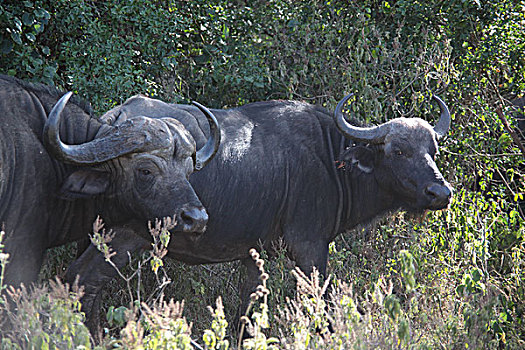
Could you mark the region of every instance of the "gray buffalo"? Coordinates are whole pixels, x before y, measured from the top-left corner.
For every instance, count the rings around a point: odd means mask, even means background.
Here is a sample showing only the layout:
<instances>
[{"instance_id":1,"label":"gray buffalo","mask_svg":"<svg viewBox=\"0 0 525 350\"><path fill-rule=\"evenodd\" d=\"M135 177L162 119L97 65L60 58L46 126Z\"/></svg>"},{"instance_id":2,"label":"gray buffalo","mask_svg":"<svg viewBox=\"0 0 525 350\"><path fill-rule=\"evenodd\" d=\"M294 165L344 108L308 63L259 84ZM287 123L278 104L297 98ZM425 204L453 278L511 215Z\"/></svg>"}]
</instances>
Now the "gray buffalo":
<instances>
[{"instance_id":1,"label":"gray buffalo","mask_svg":"<svg viewBox=\"0 0 525 350\"><path fill-rule=\"evenodd\" d=\"M190 180L210 214L207 231L173 236L170 242L168 256L190 264L214 263L240 260L247 266L248 276L241 290L241 297L244 303L257 282L258 272L248 254L248 250L261 244L270 251L275 242L282 240L286 245L289 256L307 273L315 267L325 274L329 244L338 234L398 210L404 210L415 213L446 208L451 201L452 189L436 166L435 158L438 153L437 140L447 134L451 118L448 108L442 100L434 96L441 110L440 119L434 127L424 120L417 118L397 118L375 127L358 127L349 123L341 111L349 96L338 103L334 116L324 108L296 101L274 101L253 103L227 110L212 110L221 124L222 141L217 155L203 171L193 174ZM190 105L171 104L141 96L134 96L101 117L109 123L132 119L144 114L157 118L172 116L185 124L199 145L203 143L209 132L197 108ZM88 254L83 261L86 271L101 278L101 263ZM134 249L144 244L131 238L126 242Z\"/></svg>"},{"instance_id":2,"label":"gray buffalo","mask_svg":"<svg viewBox=\"0 0 525 350\"><path fill-rule=\"evenodd\" d=\"M128 232L148 237L148 221L164 217L175 217L178 223L174 231L203 233L208 220L207 213L188 180L189 175L209 162L217 151L220 138L220 130L214 116L203 106L197 108L205 114L204 123L208 119L212 132L205 146L197 151L194 139L181 122L168 116L164 118L137 117L116 125L107 124L92 116L88 105L75 98L68 103L72 93L64 94L51 87L28 83L12 77L0 76L0 224L6 232L5 251L9 256L4 282L11 285L28 284L36 280L46 249L84 238L92 229L92 222L100 215L108 227L122 227Z\"/></svg>"}]
</instances>

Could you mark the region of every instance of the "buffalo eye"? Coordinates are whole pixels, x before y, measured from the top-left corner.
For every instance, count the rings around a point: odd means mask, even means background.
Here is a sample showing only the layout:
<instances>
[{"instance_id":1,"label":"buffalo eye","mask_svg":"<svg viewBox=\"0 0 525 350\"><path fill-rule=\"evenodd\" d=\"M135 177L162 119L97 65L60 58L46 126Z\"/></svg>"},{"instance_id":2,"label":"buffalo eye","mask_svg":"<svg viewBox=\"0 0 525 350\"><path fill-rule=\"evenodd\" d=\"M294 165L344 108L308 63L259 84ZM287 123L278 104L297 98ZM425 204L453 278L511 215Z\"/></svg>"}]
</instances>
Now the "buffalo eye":
<instances>
[{"instance_id":1,"label":"buffalo eye","mask_svg":"<svg viewBox=\"0 0 525 350\"><path fill-rule=\"evenodd\" d=\"M402 156L404 155L402 151L398 149L394 151L395 155L398 156Z\"/></svg>"},{"instance_id":2,"label":"buffalo eye","mask_svg":"<svg viewBox=\"0 0 525 350\"><path fill-rule=\"evenodd\" d=\"M155 170L149 167L140 167L135 170L135 180L136 178L135 186L137 190L141 193L146 193L150 191L151 186L153 186L156 181L156 177L154 176L156 172Z\"/></svg>"},{"instance_id":3,"label":"buffalo eye","mask_svg":"<svg viewBox=\"0 0 525 350\"><path fill-rule=\"evenodd\" d=\"M141 168L136 169L138 177L144 180L150 179L154 173L154 171L150 168L145 168L147 167Z\"/></svg>"}]
</instances>

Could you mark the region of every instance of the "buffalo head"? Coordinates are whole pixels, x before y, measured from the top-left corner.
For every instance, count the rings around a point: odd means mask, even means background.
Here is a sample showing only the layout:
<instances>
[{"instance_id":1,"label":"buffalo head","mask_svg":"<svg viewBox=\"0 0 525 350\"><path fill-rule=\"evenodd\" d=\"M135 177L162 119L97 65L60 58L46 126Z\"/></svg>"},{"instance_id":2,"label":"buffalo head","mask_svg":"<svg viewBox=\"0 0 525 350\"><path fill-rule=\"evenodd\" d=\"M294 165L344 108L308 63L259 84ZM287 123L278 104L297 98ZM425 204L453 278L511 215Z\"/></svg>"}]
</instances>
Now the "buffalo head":
<instances>
[{"instance_id":1,"label":"buffalo head","mask_svg":"<svg viewBox=\"0 0 525 350\"><path fill-rule=\"evenodd\" d=\"M447 181L443 177L435 163L435 157L438 153L437 140L448 132L451 118L448 108L438 96L433 97L440 107L441 115L437 124L433 127L427 122L419 118L397 118L380 125L372 127L359 127L348 124L341 110L345 103L352 95L351 93L338 103L334 115L339 130L348 138L354 141L354 145L347 150L343 156L345 160L349 161L366 173L374 173L376 179L379 186L388 193L392 194L393 201L406 210L420 212L428 209L435 210L446 208L451 201L452 189Z\"/></svg>"},{"instance_id":2,"label":"buffalo head","mask_svg":"<svg viewBox=\"0 0 525 350\"><path fill-rule=\"evenodd\" d=\"M165 217L175 217L177 221L176 231L203 232L208 219L208 215L189 182L188 177L194 171L199 170L209 162L217 151L220 140L220 131L216 119L209 110L194 101L194 103L207 117L212 131L211 135L204 147L197 151L194 139L180 122L172 118L155 119L143 116L123 121L118 126L103 125L93 140L81 144L69 145L60 140L60 126L61 113L71 95L67 93L57 103L52 110L44 128L44 142L47 149L53 157L62 162L74 165L74 171L67 176L60 191L61 196L69 199L102 196L105 220L115 222L123 222L130 219L149 220Z\"/></svg>"}]
</instances>

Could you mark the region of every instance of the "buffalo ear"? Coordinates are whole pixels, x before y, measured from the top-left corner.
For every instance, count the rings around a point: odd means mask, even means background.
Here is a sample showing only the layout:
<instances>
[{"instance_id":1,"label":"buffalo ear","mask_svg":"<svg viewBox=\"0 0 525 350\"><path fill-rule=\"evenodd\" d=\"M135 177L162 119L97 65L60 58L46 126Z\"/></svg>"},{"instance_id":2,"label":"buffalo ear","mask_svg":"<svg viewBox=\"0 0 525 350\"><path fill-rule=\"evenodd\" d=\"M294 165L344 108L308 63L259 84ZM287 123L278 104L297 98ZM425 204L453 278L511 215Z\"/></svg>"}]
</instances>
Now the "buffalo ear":
<instances>
[{"instance_id":1,"label":"buffalo ear","mask_svg":"<svg viewBox=\"0 0 525 350\"><path fill-rule=\"evenodd\" d=\"M357 168L366 173L371 173L373 170L374 158L374 152L368 147L361 145L355 145L350 147L343 152L341 156L341 160L347 163L349 163L353 166L357 166Z\"/></svg>"},{"instance_id":2,"label":"buffalo ear","mask_svg":"<svg viewBox=\"0 0 525 350\"><path fill-rule=\"evenodd\" d=\"M65 199L87 198L104 193L108 189L110 182L110 178L108 173L91 169L80 169L68 175L61 187L60 192L60 196Z\"/></svg>"}]
</instances>

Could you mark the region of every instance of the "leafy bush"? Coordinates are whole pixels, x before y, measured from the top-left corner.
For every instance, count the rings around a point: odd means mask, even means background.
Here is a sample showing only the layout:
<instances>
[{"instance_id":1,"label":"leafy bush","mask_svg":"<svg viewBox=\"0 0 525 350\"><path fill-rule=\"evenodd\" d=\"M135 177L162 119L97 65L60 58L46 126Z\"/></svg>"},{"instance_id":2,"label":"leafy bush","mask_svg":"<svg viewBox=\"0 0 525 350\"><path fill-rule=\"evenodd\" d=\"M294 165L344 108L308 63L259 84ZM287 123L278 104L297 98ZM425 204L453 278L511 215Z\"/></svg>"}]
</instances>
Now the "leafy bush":
<instances>
[{"instance_id":1,"label":"leafy bush","mask_svg":"<svg viewBox=\"0 0 525 350\"><path fill-rule=\"evenodd\" d=\"M41 2L35 3L31 1L5 1L0 7L0 46L1 58L0 60L3 72L12 75L21 75L32 80L50 84L54 83L56 72L56 63L49 57L51 52L48 46L41 44L41 38L46 30L51 16L49 12L43 7Z\"/></svg>"},{"instance_id":2,"label":"leafy bush","mask_svg":"<svg viewBox=\"0 0 525 350\"><path fill-rule=\"evenodd\" d=\"M92 343L90 334L87 328L83 323L83 316L80 312L79 298L83 294L77 290L71 293L69 286L65 286L58 281L51 283L49 288L45 287L37 287L28 291L25 287L16 290L12 288L7 290L7 294L0 303L0 311L3 316L1 332L1 349L90 349Z\"/></svg>"}]
</instances>

